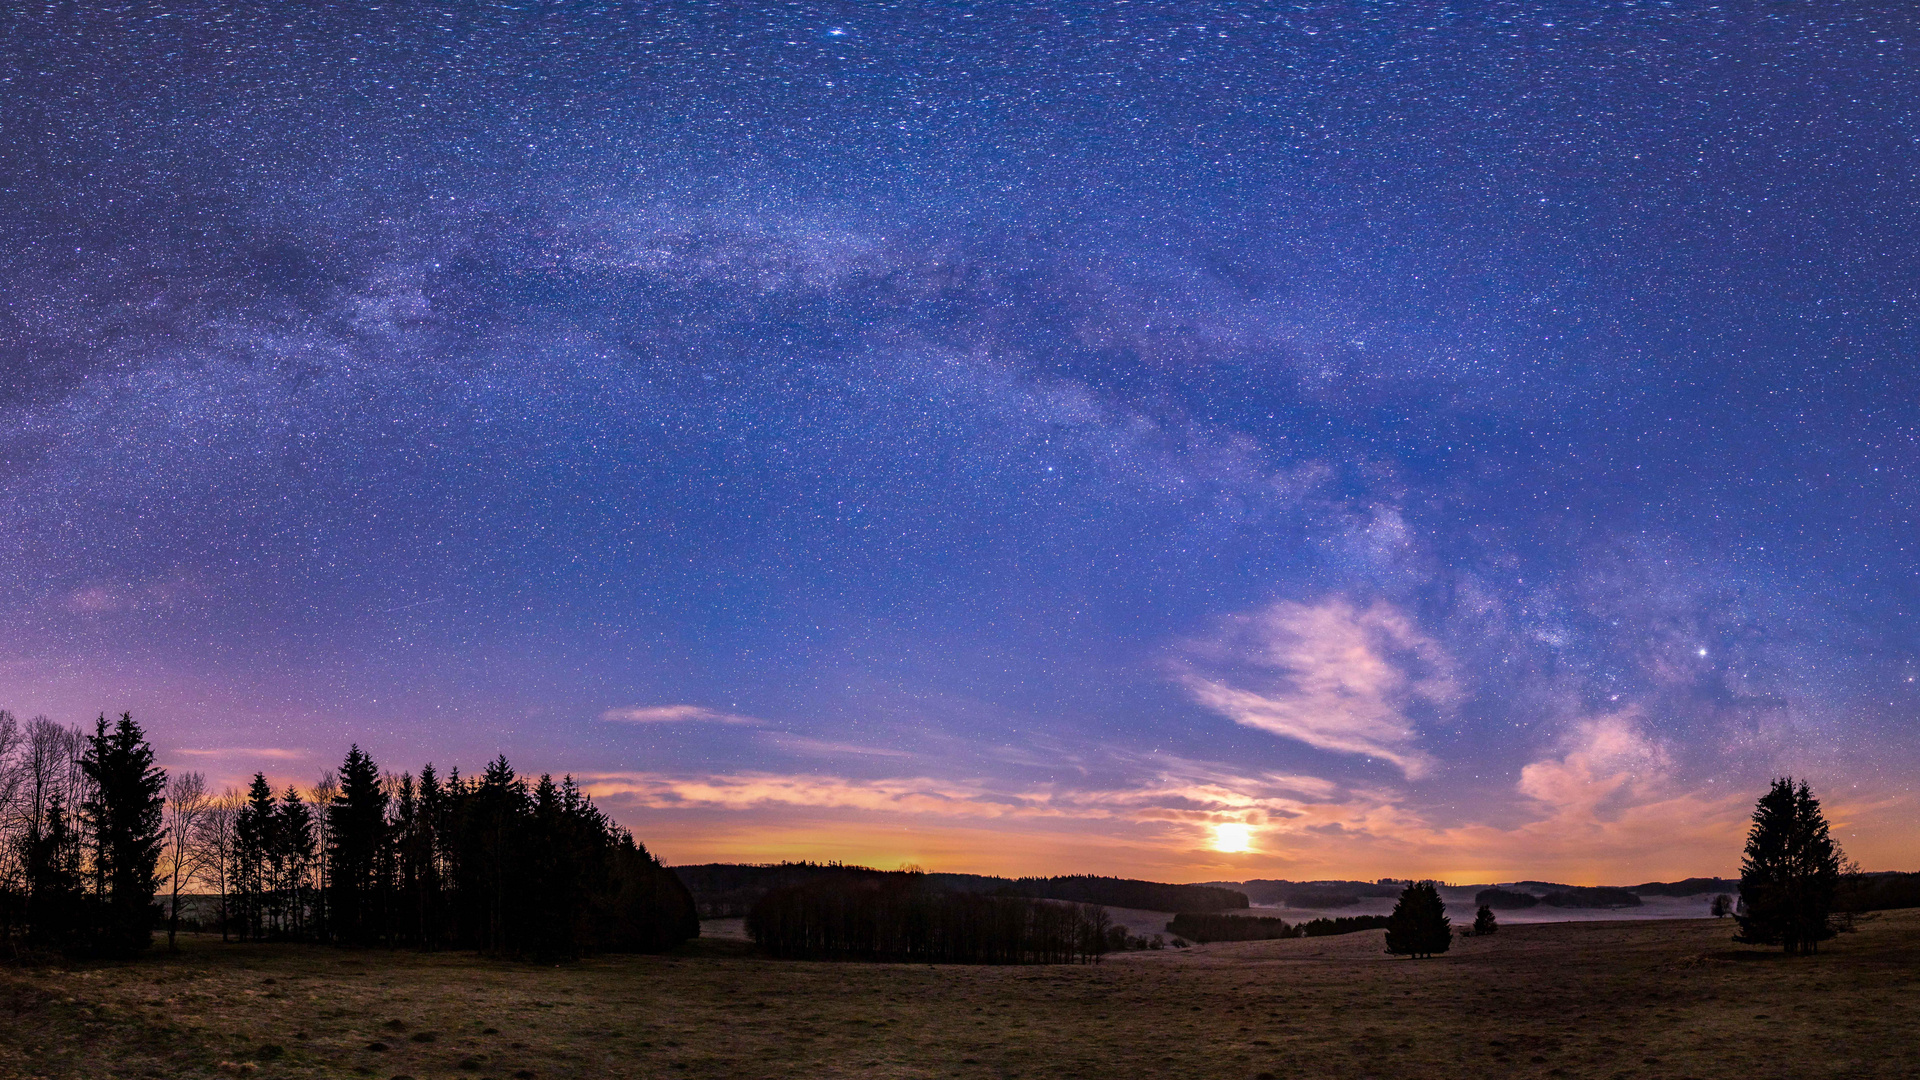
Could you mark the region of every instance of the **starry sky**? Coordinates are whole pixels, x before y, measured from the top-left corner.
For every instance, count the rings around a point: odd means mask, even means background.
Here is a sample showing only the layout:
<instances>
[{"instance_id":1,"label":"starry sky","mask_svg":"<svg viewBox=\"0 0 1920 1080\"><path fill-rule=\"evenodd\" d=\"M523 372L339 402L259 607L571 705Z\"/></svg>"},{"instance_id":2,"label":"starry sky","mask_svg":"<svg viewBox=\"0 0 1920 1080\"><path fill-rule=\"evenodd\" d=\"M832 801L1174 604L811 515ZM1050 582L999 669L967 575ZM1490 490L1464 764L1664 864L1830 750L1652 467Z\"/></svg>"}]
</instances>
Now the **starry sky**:
<instances>
[{"instance_id":1,"label":"starry sky","mask_svg":"<svg viewBox=\"0 0 1920 1080\"><path fill-rule=\"evenodd\" d=\"M1920 427L1920 63L1911 8L1837 3L569 3L55 5L15 11L0 35L0 708L75 723L130 708L169 767L310 784L356 740L393 771L511 759L521 770L571 772L669 862L814 858L992 873L1103 872L1168 880L1405 876L1619 882L1733 871L1746 814L1771 775L1806 775L1866 869L1916 869Z\"/></svg>"}]
</instances>

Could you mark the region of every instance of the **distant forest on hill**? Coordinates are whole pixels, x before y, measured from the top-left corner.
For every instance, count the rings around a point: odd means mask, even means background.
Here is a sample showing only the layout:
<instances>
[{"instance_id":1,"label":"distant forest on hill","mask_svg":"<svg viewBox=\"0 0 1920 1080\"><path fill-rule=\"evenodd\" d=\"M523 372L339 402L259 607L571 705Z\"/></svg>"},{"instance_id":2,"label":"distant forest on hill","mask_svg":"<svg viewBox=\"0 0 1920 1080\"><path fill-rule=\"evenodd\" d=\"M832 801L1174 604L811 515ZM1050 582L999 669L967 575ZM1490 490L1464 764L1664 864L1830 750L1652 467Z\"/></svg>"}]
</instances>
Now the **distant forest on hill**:
<instances>
[{"instance_id":1,"label":"distant forest on hill","mask_svg":"<svg viewBox=\"0 0 1920 1080\"><path fill-rule=\"evenodd\" d=\"M919 888L935 892L1008 896L1157 911L1213 912L1248 908L1250 899L1242 892L1208 885L1182 885L1088 875L1009 878L953 873L918 873ZM747 916L757 901L772 890L825 878L867 879L886 872L866 867L803 862L771 864L709 864L676 866L671 869L689 889L703 918Z\"/></svg>"},{"instance_id":2,"label":"distant forest on hill","mask_svg":"<svg viewBox=\"0 0 1920 1080\"><path fill-rule=\"evenodd\" d=\"M939 892L1025 897L1164 912L1201 914L1235 911L1254 905L1329 910L1399 896L1404 879L1295 881L1271 879L1174 884L1092 875L1014 878L954 873L918 872L919 888ZM883 871L834 863L792 862L771 864L697 864L670 868L688 889L702 918L744 917L768 891L825 877L868 878ZM1684 897L1739 893L1739 881L1717 877L1695 877L1673 882L1648 882L1630 886L1581 886L1529 879L1495 886L1446 886L1480 891L1476 901L1504 911L1539 906L1565 909L1638 907L1645 897ZM1837 900L1842 910L1863 911L1920 905L1920 874L1876 871L1843 881Z\"/></svg>"},{"instance_id":3,"label":"distant forest on hill","mask_svg":"<svg viewBox=\"0 0 1920 1080\"><path fill-rule=\"evenodd\" d=\"M1242 941L1331 936L1387 927L1389 920L1387 916L1359 916L1315 919L1293 925L1280 918L1218 914L1179 913L1167 925L1167 930L1180 938L1203 944L1221 941Z\"/></svg>"},{"instance_id":4,"label":"distant forest on hill","mask_svg":"<svg viewBox=\"0 0 1920 1080\"><path fill-rule=\"evenodd\" d=\"M745 919L748 935L762 948L780 958L978 964L1097 963L1108 951L1151 946L1133 939L1124 928L1113 924L1104 906L1018 895L1004 890L993 892L954 890L938 886L921 873L840 868L851 872L823 874L771 888L754 901Z\"/></svg>"}]
</instances>

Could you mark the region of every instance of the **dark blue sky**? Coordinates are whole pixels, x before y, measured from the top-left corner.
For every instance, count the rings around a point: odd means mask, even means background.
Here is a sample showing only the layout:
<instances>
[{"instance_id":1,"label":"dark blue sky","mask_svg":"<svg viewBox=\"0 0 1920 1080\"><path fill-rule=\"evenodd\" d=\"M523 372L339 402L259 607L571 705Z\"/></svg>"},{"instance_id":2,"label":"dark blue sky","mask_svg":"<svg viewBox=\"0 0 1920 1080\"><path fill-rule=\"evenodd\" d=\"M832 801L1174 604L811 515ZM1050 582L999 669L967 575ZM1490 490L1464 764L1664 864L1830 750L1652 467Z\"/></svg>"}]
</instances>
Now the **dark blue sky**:
<instances>
[{"instance_id":1,"label":"dark blue sky","mask_svg":"<svg viewBox=\"0 0 1920 1080\"><path fill-rule=\"evenodd\" d=\"M525 768L575 772L671 860L816 856L980 870L1099 870L1169 876L1645 877L1730 870L1745 809L1773 773L1807 774L1868 866L1900 864L1916 840L1916 266L1920 264L1920 107L1911 9L1839 5L1666 4L851 4L65 5L9 19L0 57L0 707L72 721L130 707L174 766L311 781L357 739L393 770L508 756ZM1254 824L1252 852L1218 852L1213 825Z\"/></svg>"}]
</instances>

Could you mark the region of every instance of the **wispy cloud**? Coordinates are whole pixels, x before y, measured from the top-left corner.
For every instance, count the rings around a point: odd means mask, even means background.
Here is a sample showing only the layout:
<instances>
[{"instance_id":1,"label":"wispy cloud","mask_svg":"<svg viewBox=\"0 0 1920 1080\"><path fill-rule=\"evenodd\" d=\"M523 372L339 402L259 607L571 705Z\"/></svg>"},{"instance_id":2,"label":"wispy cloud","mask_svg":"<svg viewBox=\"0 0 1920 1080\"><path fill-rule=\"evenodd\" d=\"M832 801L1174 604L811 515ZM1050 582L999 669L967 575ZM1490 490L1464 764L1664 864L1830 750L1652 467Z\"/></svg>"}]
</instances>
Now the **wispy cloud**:
<instances>
[{"instance_id":1,"label":"wispy cloud","mask_svg":"<svg viewBox=\"0 0 1920 1080\"><path fill-rule=\"evenodd\" d=\"M1045 797L1002 794L977 785L921 777L866 780L799 774L750 773L682 776L643 772L584 774L579 778L587 791L597 797L617 796L654 809L697 808L740 810L791 807L941 814L956 817L996 817L1024 810L1030 812L1041 809Z\"/></svg>"},{"instance_id":2,"label":"wispy cloud","mask_svg":"<svg viewBox=\"0 0 1920 1080\"><path fill-rule=\"evenodd\" d=\"M715 723L737 725L755 725L761 722L755 718L723 712L697 705L679 704L673 705L639 706L607 709L600 714L599 719L608 722L659 724L664 723Z\"/></svg>"},{"instance_id":3,"label":"wispy cloud","mask_svg":"<svg viewBox=\"0 0 1920 1080\"><path fill-rule=\"evenodd\" d=\"M876 858L871 852L945 853L938 869L1008 872L1008 851L1047 852L1046 870L1143 873L1149 866L1172 878L1434 876L1467 882L1535 877L1579 883L1620 883L1732 871L1754 791L1682 779L1667 750L1632 713L1583 719L1520 771L1502 821L1460 820L1387 788L1354 788L1317 777L1237 769L1229 764L1174 758L1142 759L1138 776L1109 785L1029 784L920 775L871 778L786 772L681 775L653 772L600 773L581 777L588 790L616 812L639 812L691 858L788 856ZM1214 826L1230 821L1254 827L1254 852L1231 856L1210 849ZM1835 799L1828 805L1836 821L1903 814L1912 801L1872 803ZM812 847L792 846L803 833ZM1007 847L985 838L1010 837Z\"/></svg>"},{"instance_id":4,"label":"wispy cloud","mask_svg":"<svg viewBox=\"0 0 1920 1080\"><path fill-rule=\"evenodd\" d=\"M240 758L259 758L290 761L307 760L311 755L308 750L288 748L230 747L213 748L184 748L173 751L181 755L221 759Z\"/></svg>"},{"instance_id":5,"label":"wispy cloud","mask_svg":"<svg viewBox=\"0 0 1920 1080\"><path fill-rule=\"evenodd\" d=\"M764 737L765 742L780 749L795 753L829 756L858 756L900 758L910 758L917 755L904 750L817 739L785 733L767 733Z\"/></svg>"},{"instance_id":6,"label":"wispy cloud","mask_svg":"<svg viewBox=\"0 0 1920 1080\"><path fill-rule=\"evenodd\" d=\"M1259 613L1230 619L1219 637L1190 645L1179 678L1199 703L1241 724L1300 741L1320 749L1372 757L1391 762L1410 778L1426 774L1433 760L1417 748L1416 710L1444 711L1460 698L1448 654L1398 610L1382 601L1362 610L1338 597L1315 606L1283 601Z\"/></svg>"}]
</instances>

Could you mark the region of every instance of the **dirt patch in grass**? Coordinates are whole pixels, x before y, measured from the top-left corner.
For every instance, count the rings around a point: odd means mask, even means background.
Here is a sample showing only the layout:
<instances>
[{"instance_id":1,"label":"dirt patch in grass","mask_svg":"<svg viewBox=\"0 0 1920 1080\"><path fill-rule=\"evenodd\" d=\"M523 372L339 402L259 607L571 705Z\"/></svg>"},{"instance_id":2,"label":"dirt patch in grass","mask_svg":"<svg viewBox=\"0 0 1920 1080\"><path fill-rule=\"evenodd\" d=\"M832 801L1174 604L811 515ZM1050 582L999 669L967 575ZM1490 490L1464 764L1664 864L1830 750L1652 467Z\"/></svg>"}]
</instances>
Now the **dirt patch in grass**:
<instances>
[{"instance_id":1,"label":"dirt patch in grass","mask_svg":"<svg viewBox=\"0 0 1920 1080\"><path fill-rule=\"evenodd\" d=\"M699 943L679 956L600 958L562 967L500 963L469 957L188 941L181 953L128 964L0 972L0 1076L490 1077L494 1080L621 1077L1112 1077L1495 1076L1585 1077L1920 1076L1908 1044L1920 1024L1920 911L1884 913L1813 958L1772 960L1729 944L1730 923L1681 921L1531 924L1460 942L1451 954L1421 962L1385 957L1377 932L1335 938L1217 944L1188 950L1129 954L1089 967L975 968L775 962L751 956L737 942Z\"/></svg>"}]
</instances>

